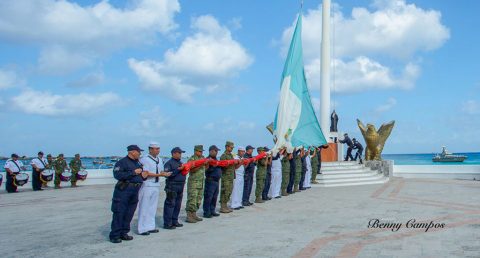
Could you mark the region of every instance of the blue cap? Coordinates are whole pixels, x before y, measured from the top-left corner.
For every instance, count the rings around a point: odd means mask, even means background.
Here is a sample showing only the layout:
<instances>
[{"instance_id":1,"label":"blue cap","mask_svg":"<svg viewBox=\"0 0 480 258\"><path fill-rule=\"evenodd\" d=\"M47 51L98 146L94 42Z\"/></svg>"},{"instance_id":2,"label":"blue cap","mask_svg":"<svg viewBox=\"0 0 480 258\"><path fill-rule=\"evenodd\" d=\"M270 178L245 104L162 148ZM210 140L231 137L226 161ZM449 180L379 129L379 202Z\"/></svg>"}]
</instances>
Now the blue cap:
<instances>
[{"instance_id":1,"label":"blue cap","mask_svg":"<svg viewBox=\"0 0 480 258\"><path fill-rule=\"evenodd\" d=\"M254 149L255 148L250 145L248 145L247 147L246 145L246 150Z\"/></svg>"},{"instance_id":2,"label":"blue cap","mask_svg":"<svg viewBox=\"0 0 480 258\"><path fill-rule=\"evenodd\" d=\"M133 151L135 150L140 152L144 150L140 148L136 145L130 145L127 147L127 151Z\"/></svg>"},{"instance_id":3,"label":"blue cap","mask_svg":"<svg viewBox=\"0 0 480 258\"><path fill-rule=\"evenodd\" d=\"M219 151L220 149L215 145L213 145L209 147L209 151L214 150Z\"/></svg>"},{"instance_id":4,"label":"blue cap","mask_svg":"<svg viewBox=\"0 0 480 258\"><path fill-rule=\"evenodd\" d=\"M174 147L171 151L171 153L179 152L180 153L185 153L185 151L184 151L179 147Z\"/></svg>"}]
</instances>

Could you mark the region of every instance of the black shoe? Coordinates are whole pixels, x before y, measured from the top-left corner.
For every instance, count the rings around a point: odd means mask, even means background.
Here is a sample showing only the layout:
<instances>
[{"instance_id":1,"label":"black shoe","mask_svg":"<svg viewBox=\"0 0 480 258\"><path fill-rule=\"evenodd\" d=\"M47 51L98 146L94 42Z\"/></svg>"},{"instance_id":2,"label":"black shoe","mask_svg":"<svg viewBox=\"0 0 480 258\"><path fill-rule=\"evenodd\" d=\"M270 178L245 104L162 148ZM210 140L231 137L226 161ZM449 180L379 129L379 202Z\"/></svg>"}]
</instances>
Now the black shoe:
<instances>
[{"instance_id":1,"label":"black shoe","mask_svg":"<svg viewBox=\"0 0 480 258\"><path fill-rule=\"evenodd\" d=\"M275 199L280 199L281 197L282 196L279 196L275 197Z\"/></svg>"},{"instance_id":2,"label":"black shoe","mask_svg":"<svg viewBox=\"0 0 480 258\"><path fill-rule=\"evenodd\" d=\"M236 210L240 210L242 208L239 207L237 207L232 209Z\"/></svg>"},{"instance_id":3,"label":"black shoe","mask_svg":"<svg viewBox=\"0 0 480 258\"><path fill-rule=\"evenodd\" d=\"M111 244L112 243L116 243L114 244L119 243L120 243L123 241L119 238L113 238L115 239L110 239Z\"/></svg>"},{"instance_id":4,"label":"black shoe","mask_svg":"<svg viewBox=\"0 0 480 258\"><path fill-rule=\"evenodd\" d=\"M154 230L147 231L150 233L157 233L160 231L158 229L154 229Z\"/></svg>"},{"instance_id":5,"label":"black shoe","mask_svg":"<svg viewBox=\"0 0 480 258\"><path fill-rule=\"evenodd\" d=\"M239 209L244 209L245 207L244 206L240 206Z\"/></svg>"},{"instance_id":6,"label":"black shoe","mask_svg":"<svg viewBox=\"0 0 480 258\"><path fill-rule=\"evenodd\" d=\"M175 227L183 227L183 224L177 222L177 223L174 224Z\"/></svg>"},{"instance_id":7,"label":"black shoe","mask_svg":"<svg viewBox=\"0 0 480 258\"><path fill-rule=\"evenodd\" d=\"M242 205L245 206L249 206L249 203L243 202Z\"/></svg>"},{"instance_id":8,"label":"black shoe","mask_svg":"<svg viewBox=\"0 0 480 258\"><path fill-rule=\"evenodd\" d=\"M212 216L216 217L220 216L220 214L215 212L212 212Z\"/></svg>"},{"instance_id":9,"label":"black shoe","mask_svg":"<svg viewBox=\"0 0 480 258\"><path fill-rule=\"evenodd\" d=\"M126 234L122 236L119 238L122 240L128 241L133 240L133 237Z\"/></svg>"},{"instance_id":10,"label":"black shoe","mask_svg":"<svg viewBox=\"0 0 480 258\"><path fill-rule=\"evenodd\" d=\"M266 198L269 200L272 200L272 198L270 197Z\"/></svg>"},{"instance_id":11,"label":"black shoe","mask_svg":"<svg viewBox=\"0 0 480 258\"><path fill-rule=\"evenodd\" d=\"M212 215L210 214L204 214L203 217L206 218L212 218Z\"/></svg>"},{"instance_id":12,"label":"black shoe","mask_svg":"<svg viewBox=\"0 0 480 258\"><path fill-rule=\"evenodd\" d=\"M140 233L140 235L142 235L146 236L150 235L150 232L147 231L147 232Z\"/></svg>"},{"instance_id":13,"label":"black shoe","mask_svg":"<svg viewBox=\"0 0 480 258\"><path fill-rule=\"evenodd\" d=\"M172 230L177 228L173 225L169 225L171 226L164 225L164 229Z\"/></svg>"},{"instance_id":14,"label":"black shoe","mask_svg":"<svg viewBox=\"0 0 480 258\"><path fill-rule=\"evenodd\" d=\"M251 205L255 205L253 204L255 203L249 202L250 207Z\"/></svg>"}]
</instances>

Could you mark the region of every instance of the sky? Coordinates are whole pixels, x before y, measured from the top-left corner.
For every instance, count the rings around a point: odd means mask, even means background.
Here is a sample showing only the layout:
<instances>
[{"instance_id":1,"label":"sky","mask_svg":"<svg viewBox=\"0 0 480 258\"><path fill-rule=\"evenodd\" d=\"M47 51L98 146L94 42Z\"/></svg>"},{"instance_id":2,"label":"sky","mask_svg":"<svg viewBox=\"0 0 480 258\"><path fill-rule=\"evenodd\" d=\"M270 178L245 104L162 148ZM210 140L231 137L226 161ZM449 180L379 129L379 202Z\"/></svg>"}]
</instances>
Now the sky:
<instances>
[{"instance_id":1,"label":"sky","mask_svg":"<svg viewBox=\"0 0 480 258\"><path fill-rule=\"evenodd\" d=\"M33 157L39 150L53 154L64 153L70 156L77 153L88 156L125 154L127 144L136 144L146 148L150 141L160 142L164 156L176 145L192 153L195 144L224 146L226 140L234 141L237 145L272 146L272 136L264 127L273 121L278 103L281 74L297 15L303 14L303 43L305 70L315 109L320 110L320 83L321 1L305 0L301 11L299 1L284 0L200 1L165 0L53 1L4 0L0 3L0 157L16 153ZM456 1L420 0L332 0L332 106L339 116L339 130L361 139L356 119L378 126L394 119L396 124L383 153L438 153L444 144L453 152L478 152L480 148L480 77L478 61L480 57L480 35L474 31L480 24L477 12L480 2L471 0Z\"/></svg>"}]
</instances>

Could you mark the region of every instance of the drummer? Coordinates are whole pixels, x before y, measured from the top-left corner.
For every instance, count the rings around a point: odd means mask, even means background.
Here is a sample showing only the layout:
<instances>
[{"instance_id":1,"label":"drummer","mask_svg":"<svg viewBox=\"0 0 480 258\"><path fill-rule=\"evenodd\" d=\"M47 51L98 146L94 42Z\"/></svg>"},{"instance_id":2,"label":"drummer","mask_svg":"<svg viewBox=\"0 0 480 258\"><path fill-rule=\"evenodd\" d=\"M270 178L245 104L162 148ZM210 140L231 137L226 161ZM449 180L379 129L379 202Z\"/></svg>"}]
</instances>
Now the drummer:
<instances>
[{"instance_id":1,"label":"drummer","mask_svg":"<svg viewBox=\"0 0 480 258\"><path fill-rule=\"evenodd\" d=\"M77 187L76 183L77 181L77 175L80 170L85 168L82 164L82 162L80 158L80 154L75 154L75 158L71 160L69 164L71 169L72 174L71 179L71 187Z\"/></svg>"},{"instance_id":2,"label":"drummer","mask_svg":"<svg viewBox=\"0 0 480 258\"><path fill-rule=\"evenodd\" d=\"M51 154L47 154L47 158L46 169L53 169L53 165L54 161L53 156ZM48 182L46 181L42 181L42 188L47 188L48 186Z\"/></svg>"},{"instance_id":3,"label":"drummer","mask_svg":"<svg viewBox=\"0 0 480 258\"><path fill-rule=\"evenodd\" d=\"M53 164L53 166L55 170L55 177L54 181L55 189L59 189L61 188L60 183L60 176L66 169L69 170L68 166L64 158L64 154L59 154Z\"/></svg>"},{"instance_id":4,"label":"drummer","mask_svg":"<svg viewBox=\"0 0 480 258\"><path fill-rule=\"evenodd\" d=\"M33 191L39 191L44 190L41 188L42 184L42 183L40 179L42 171L46 170L47 162L48 161L44 158L44 154L41 150L38 154L37 158L32 159L31 163L32 169L32 185Z\"/></svg>"},{"instance_id":5,"label":"drummer","mask_svg":"<svg viewBox=\"0 0 480 258\"><path fill-rule=\"evenodd\" d=\"M12 154L10 159L7 160L4 167L6 171L6 182L5 187L6 185L6 191L9 193L13 193L17 192L17 188L14 183L15 174L16 175L17 175L22 171L20 170L25 170L25 168L22 162L18 160L19 156L16 154Z\"/></svg>"}]
</instances>

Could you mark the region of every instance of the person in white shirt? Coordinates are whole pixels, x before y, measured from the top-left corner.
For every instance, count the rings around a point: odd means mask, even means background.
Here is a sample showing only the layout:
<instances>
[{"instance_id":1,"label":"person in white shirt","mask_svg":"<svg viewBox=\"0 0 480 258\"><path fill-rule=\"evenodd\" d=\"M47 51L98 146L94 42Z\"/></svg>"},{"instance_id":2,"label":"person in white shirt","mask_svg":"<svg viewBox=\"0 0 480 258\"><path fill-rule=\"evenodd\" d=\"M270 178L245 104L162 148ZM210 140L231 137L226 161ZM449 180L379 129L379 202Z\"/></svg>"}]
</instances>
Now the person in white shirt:
<instances>
[{"instance_id":1,"label":"person in white shirt","mask_svg":"<svg viewBox=\"0 0 480 258\"><path fill-rule=\"evenodd\" d=\"M310 153L310 150L307 150L305 155L305 159L307 170L306 172L303 186L308 189L311 188L311 183L312 169Z\"/></svg>"},{"instance_id":2,"label":"person in white shirt","mask_svg":"<svg viewBox=\"0 0 480 258\"><path fill-rule=\"evenodd\" d=\"M32 159L31 163L32 169L32 185L33 191L39 191L44 190L41 188L42 184L42 183L40 179L42 171L44 171L47 165L47 161L44 157L44 153L40 151L37 158Z\"/></svg>"},{"instance_id":3,"label":"person in white shirt","mask_svg":"<svg viewBox=\"0 0 480 258\"><path fill-rule=\"evenodd\" d=\"M172 173L163 171L164 165L162 160L159 156L160 150L159 144L155 142L151 142L149 145L149 155L141 158L140 162L143 166L143 170L148 172L148 177L143 183L138 196L139 201L138 204L138 233L141 235L148 235L151 233L157 233L160 231L156 228L155 219L158 203L160 187L159 177L167 177Z\"/></svg>"},{"instance_id":4,"label":"person in white shirt","mask_svg":"<svg viewBox=\"0 0 480 258\"><path fill-rule=\"evenodd\" d=\"M286 149L282 149L276 156L272 158L271 177L271 184L269 192L269 196L272 198L281 198L281 192L280 194L281 189L282 179L282 171L281 156L285 150Z\"/></svg>"},{"instance_id":5,"label":"person in white shirt","mask_svg":"<svg viewBox=\"0 0 480 258\"><path fill-rule=\"evenodd\" d=\"M231 197L231 205L230 205L232 209L237 210L244 208L244 206L242 206L242 201L244 185L244 175L245 167L244 165L240 165L235 171L235 175L234 184ZM238 151L237 155L235 155L234 159L236 160L240 160L244 157L245 153L245 149L242 147L238 147Z\"/></svg>"},{"instance_id":6,"label":"person in white shirt","mask_svg":"<svg viewBox=\"0 0 480 258\"><path fill-rule=\"evenodd\" d=\"M6 191L9 193L13 193L17 192L17 188L14 184L14 180L15 176L21 172L21 170L25 170L25 168L22 162L18 160L19 156L16 154L12 154L10 159L7 160L4 167L6 171L6 182L5 187L6 185Z\"/></svg>"}]
</instances>

